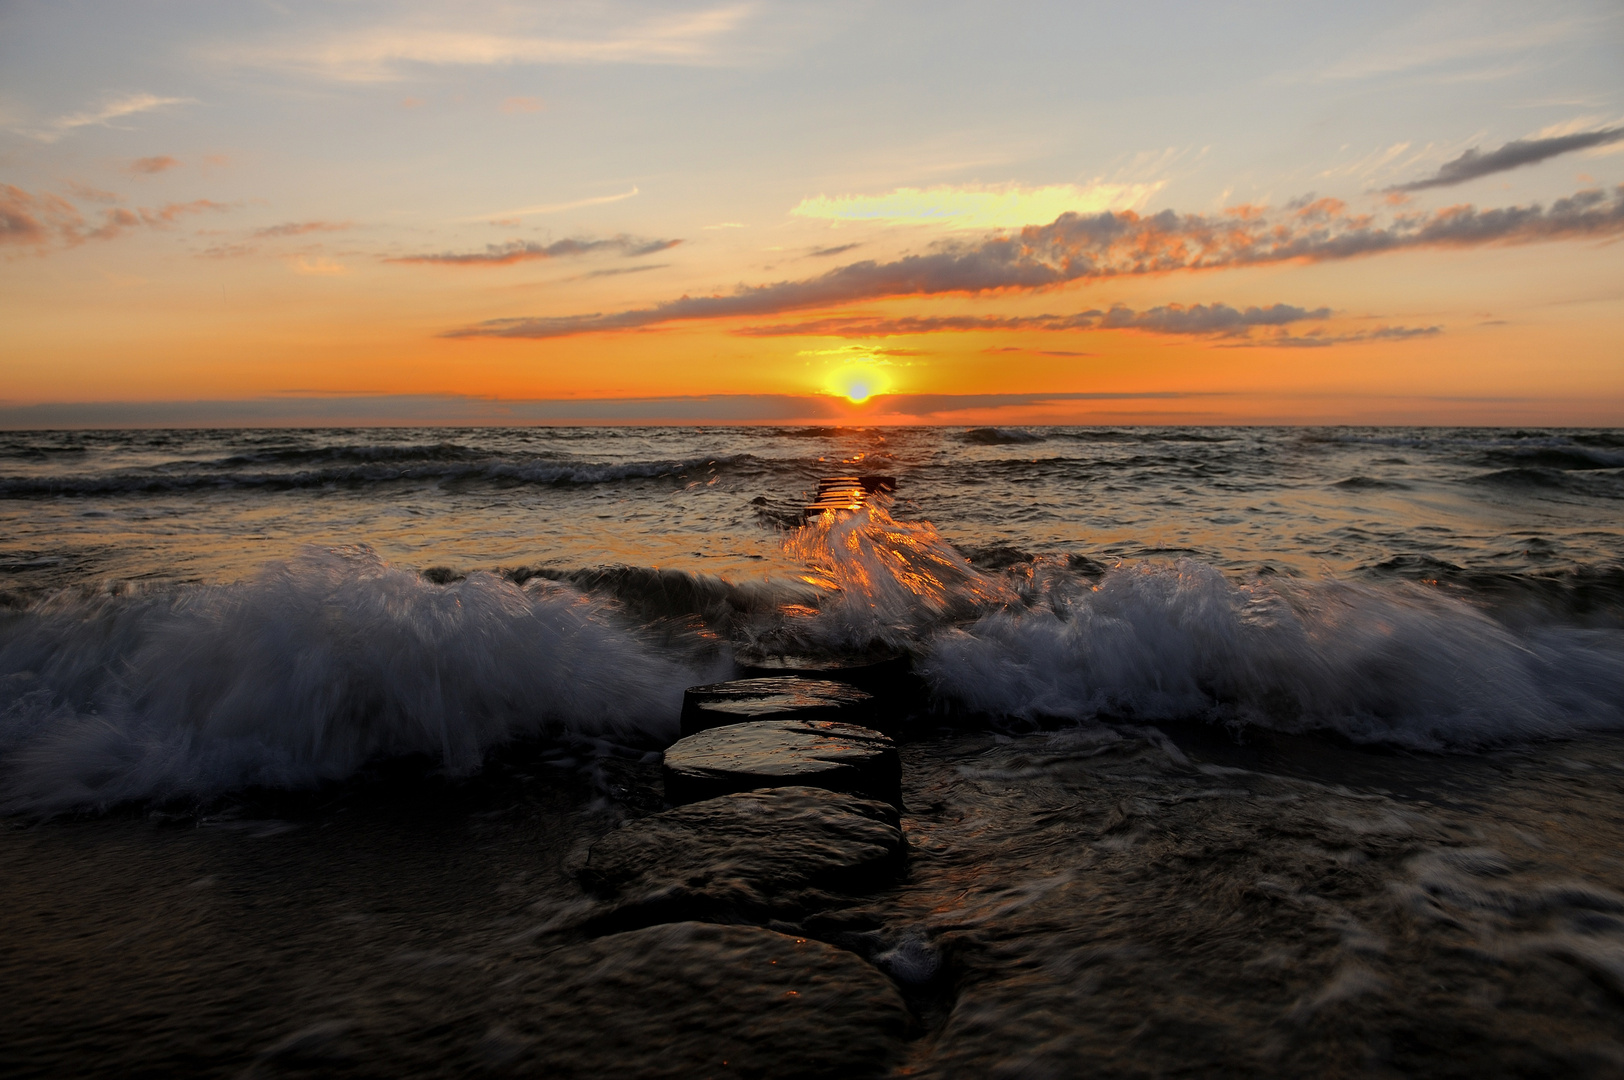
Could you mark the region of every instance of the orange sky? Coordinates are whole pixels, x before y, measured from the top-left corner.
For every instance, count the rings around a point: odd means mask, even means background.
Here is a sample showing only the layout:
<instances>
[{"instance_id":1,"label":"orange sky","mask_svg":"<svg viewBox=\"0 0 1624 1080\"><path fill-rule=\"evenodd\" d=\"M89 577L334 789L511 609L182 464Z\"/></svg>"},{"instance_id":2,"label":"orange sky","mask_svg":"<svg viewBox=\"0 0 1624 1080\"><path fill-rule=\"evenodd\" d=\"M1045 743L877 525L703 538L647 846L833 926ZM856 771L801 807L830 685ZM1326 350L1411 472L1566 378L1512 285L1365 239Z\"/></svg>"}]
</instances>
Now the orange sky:
<instances>
[{"instance_id":1,"label":"orange sky","mask_svg":"<svg viewBox=\"0 0 1624 1080\"><path fill-rule=\"evenodd\" d=\"M1615 61L1624 30L1608 5L1482 9L1491 30L1450 22L1452 8L1312 9L1261 47L1236 28L1190 25L1151 45L1155 21L1121 14L1097 25L1121 56L1103 65L1120 76L1157 49L1202 57L1216 33L1239 50L1228 65L1128 91L1028 28L970 24L920 44L895 12L859 7L817 18L764 4L693 9L686 21L635 4L582 8L569 27L474 3L454 28L427 7L298 5L272 29L223 13L200 25L153 4L139 30L45 5L7 10L0 80L1 423L71 422L80 403L124 403L128 422L163 422L163 403L188 403L275 402L290 422L310 413L381 422L487 413L500 420L504 402L713 397L731 402L711 420L785 419L783 396L806 399L805 415L902 422L1277 421L1624 424L1624 80ZM1024 62L976 66L989 34L1024 50ZM646 400L622 416L598 403L576 420L667 416ZM150 43L137 59L121 46L132 32ZM890 42L888 72L864 63ZM701 418L693 403L671 406L671 418ZM831 402L842 393L870 396L860 408ZM1077 14L1036 4L1055 21Z\"/></svg>"}]
</instances>

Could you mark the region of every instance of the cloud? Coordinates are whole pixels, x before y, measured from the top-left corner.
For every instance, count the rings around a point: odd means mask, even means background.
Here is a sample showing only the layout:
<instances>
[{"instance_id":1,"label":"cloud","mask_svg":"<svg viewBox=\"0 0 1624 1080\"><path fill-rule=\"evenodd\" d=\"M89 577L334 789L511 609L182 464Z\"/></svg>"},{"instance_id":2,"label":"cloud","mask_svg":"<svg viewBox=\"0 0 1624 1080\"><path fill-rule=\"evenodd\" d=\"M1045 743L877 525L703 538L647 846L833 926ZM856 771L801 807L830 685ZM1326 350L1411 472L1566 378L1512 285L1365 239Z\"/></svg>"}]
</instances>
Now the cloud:
<instances>
[{"instance_id":1,"label":"cloud","mask_svg":"<svg viewBox=\"0 0 1624 1080\"><path fill-rule=\"evenodd\" d=\"M348 267L344 265L331 260L318 257L314 259L298 259L290 265L296 274L311 276L341 276L346 275L350 272Z\"/></svg>"},{"instance_id":2,"label":"cloud","mask_svg":"<svg viewBox=\"0 0 1624 1080\"><path fill-rule=\"evenodd\" d=\"M290 222L258 229L251 234L256 238L276 238L306 235L311 233L344 231L354 228L353 224L349 222L310 221L306 222Z\"/></svg>"},{"instance_id":3,"label":"cloud","mask_svg":"<svg viewBox=\"0 0 1624 1080\"><path fill-rule=\"evenodd\" d=\"M1329 319L1333 313L1329 307L1310 309L1282 303L1238 309L1223 303L1187 305L1171 304L1138 311L1117 304L1107 311L1095 309L1069 315L900 317L847 316L739 329L734 332L746 336L826 336L862 338L973 331L1051 331L1108 330L1142 331L1162 335L1231 339L1258 344L1309 347L1357 341L1416 336L1440 332L1438 326L1416 331L1398 327L1334 337L1316 330L1297 338L1249 336L1254 329L1282 328L1294 323ZM1036 350L1011 345L1000 351L1025 351L1057 356L1092 354Z\"/></svg>"},{"instance_id":4,"label":"cloud","mask_svg":"<svg viewBox=\"0 0 1624 1080\"><path fill-rule=\"evenodd\" d=\"M1624 186L1609 194L1599 190L1583 191L1545 207L1535 204L1479 211L1471 206L1456 206L1429 213L1402 213L1383 224L1370 215L1351 214L1336 200L1321 200L1297 209L1251 215L1108 212L1094 215L1064 214L1051 223L968 243L939 243L927 254L909 255L891 262L863 261L841 266L813 278L736 288L732 293L683 297L650 307L610 313L499 318L448 331L445 336L543 338L635 329L671 322L772 316L788 312L860 303L889 297L1038 291L1073 282L1182 271L1231 269L1292 261L1321 262L1425 248L1460 248L1569 239L1607 238L1624 233Z\"/></svg>"},{"instance_id":5,"label":"cloud","mask_svg":"<svg viewBox=\"0 0 1624 1080\"><path fill-rule=\"evenodd\" d=\"M581 276L587 279L641 273L668 268L672 264L645 264L640 266L608 268L591 271Z\"/></svg>"},{"instance_id":6,"label":"cloud","mask_svg":"<svg viewBox=\"0 0 1624 1080\"><path fill-rule=\"evenodd\" d=\"M1395 30L1392 38L1317 71L1314 78L1320 81L1374 78L1517 53L1570 40L1586 28L1578 21L1542 17L1523 26L1488 34L1466 34L1448 11L1443 11Z\"/></svg>"},{"instance_id":7,"label":"cloud","mask_svg":"<svg viewBox=\"0 0 1624 1080\"><path fill-rule=\"evenodd\" d=\"M525 113L534 113L542 111L545 107L543 101L537 97L513 96L503 100L500 107L501 111L508 114Z\"/></svg>"},{"instance_id":8,"label":"cloud","mask_svg":"<svg viewBox=\"0 0 1624 1080\"><path fill-rule=\"evenodd\" d=\"M504 66L530 64L691 64L715 62L721 40L739 29L751 14L752 4L733 4L633 21L620 11L603 11L599 27L579 27L577 32L535 33L513 25L480 29L449 25L385 26L338 34L320 42L230 50L218 54L226 63L292 71L341 81L378 82L403 79L422 66ZM547 11L548 19L556 25L560 13ZM517 7L508 11L509 19L523 11Z\"/></svg>"},{"instance_id":9,"label":"cloud","mask_svg":"<svg viewBox=\"0 0 1624 1080\"><path fill-rule=\"evenodd\" d=\"M70 114L55 118L39 129L17 129L21 133L47 143L54 142L76 129L88 126L111 126L112 120L177 104L188 103L192 99L160 96L144 93L137 93L114 99L97 109Z\"/></svg>"},{"instance_id":10,"label":"cloud","mask_svg":"<svg viewBox=\"0 0 1624 1080\"><path fill-rule=\"evenodd\" d=\"M1167 305L1136 312L1119 305L1104 314L1096 325L1102 329L1139 329L1161 334L1184 335L1244 335L1254 327L1282 326L1297 321L1327 319L1331 313L1329 307L1311 310L1280 303L1267 308L1251 307L1241 310L1219 302L1210 306L1199 304L1193 306Z\"/></svg>"},{"instance_id":11,"label":"cloud","mask_svg":"<svg viewBox=\"0 0 1624 1080\"><path fill-rule=\"evenodd\" d=\"M639 189L634 185L629 191L613 195L592 197L563 203L543 204L479 215L458 219L465 222L507 218L520 218L528 216L549 214L622 201L633 197L639 194Z\"/></svg>"},{"instance_id":12,"label":"cloud","mask_svg":"<svg viewBox=\"0 0 1624 1080\"><path fill-rule=\"evenodd\" d=\"M125 168L126 172L138 175L151 175L158 174L181 165L180 161L168 155L161 155L134 159Z\"/></svg>"},{"instance_id":13,"label":"cloud","mask_svg":"<svg viewBox=\"0 0 1624 1080\"><path fill-rule=\"evenodd\" d=\"M75 207L65 199L49 194L35 195L12 185L0 185L0 243L42 247L54 239L75 237L84 220Z\"/></svg>"},{"instance_id":14,"label":"cloud","mask_svg":"<svg viewBox=\"0 0 1624 1080\"><path fill-rule=\"evenodd\" d=\"M0 242L34 246L42 251L54 242L70 247L86 241L111 239L132 228L143 227L164 228L184 215L230 210L229 205L202 199L184 203L170 203L160 207L132 209L113 207L103 210L101 223L92 227L72 202L52 194L34 194L10 185L0 185Z\"/></svg>"},{"instance_id":15,"label":"cloud","mask_svg":"<svg viewBox=\"0 0 1624 1080\"><path fill-rule=\"evenodd\" d=\"M1313 331L1300 335L1287 333L1249 338L1239 345L1230 347L1317 348L1372 341L1406 340L1437 335L1443 332L1442 326L1416 327L1384 326L1374 330L1339 334L1325 333Z\"/></svg>"},{"instance_id":16,"label":"cloud","mask_svg":"<svg viewBox=\"0 0 1624 1080\"><path fill-rule=\"evenodd\" d=\"M1047 314L1031 316L834 316L797 322L743 327L733 330L735 334L754 337L817 336L856 338L917 335L944 332L1041 330L1065 331L1092 328L1102 311L1092 310L1068 316Z\"/></svg>"},{"instance_id":17,"label":"cloud","mask_svg":"<svg viewBox=\"0 0 1624 1080\"><path fill-rule=\"evenodd\" d=\"M1066 212L1086 213L1138 209L1162 184L1095 184L1084 187L1066 184L1032 188L1008 185L990 187L941 185L923 189L904 187L883 195L819 196L802 200L791 212L792 216L839 221L875 221L941 224L953 229L984 229L1011 228L1051 220Z\"/></svg>"},{"instance_id":18,"label":"cloud","mask_svg":"<svg viewBox=\"0 0 1624 1080\"><path fill-rule=\"evenodd\" d=\"M546 245L535 242L514 240L501 244L488 244L484 251L465 253L452 252L394 257L384 261L398 263L487 266L508 265L520 262L581 255L599 251L614 250L627 257L639 257L670 249L681 243L681 239L665 240L649 240L621 236L608 239L565 239Z\"/></svg>"},{"instance_id":19,"label":"cloud","mask_svg":"<svg viewBox=\"0 0 1624 1080\"><path fill-rule=\"evenodd\" d=\"M808 253L808 257L832 257L863 246L861 241L838 245L813 249Z\"/></svg>"},{"instance_id":20,"label":"cloud","mask_svg":"<svg viewBox=\"0 0 1624 1080\"><path fill-rule=\"evenodd\" d=\"M1624 127L1614 127L1601 130L1510 142L1486 154L1474 147L1440 167L1433 176L1384 189L1393 192L1407 192L1455 185L1485 176L1537 163L1558 155L1624 141Z\"/></svg>"},{"instance_id":21,"label":"cloud","mask_svg":"<svg viewBox=\"0 0 1624 1080\"><path fill-rule=\"evenodd\" d=\"M86 201L112 205L123 201L122 197L112 192L71 181L65 184L66 189L76 198Z\"/></svg>"}]
</instances>

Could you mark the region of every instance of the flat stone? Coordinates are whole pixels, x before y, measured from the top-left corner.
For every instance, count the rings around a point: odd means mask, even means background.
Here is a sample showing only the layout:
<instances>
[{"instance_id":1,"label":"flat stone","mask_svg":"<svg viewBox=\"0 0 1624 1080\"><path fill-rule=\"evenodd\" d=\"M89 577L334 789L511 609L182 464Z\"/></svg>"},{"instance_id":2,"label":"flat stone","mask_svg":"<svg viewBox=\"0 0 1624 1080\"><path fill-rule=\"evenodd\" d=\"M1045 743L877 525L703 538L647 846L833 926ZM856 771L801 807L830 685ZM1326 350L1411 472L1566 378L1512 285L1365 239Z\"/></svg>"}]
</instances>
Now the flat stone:
<instances>
[{"instance_id":1,"label":"flat stone","mask_svg":"<svg viewBox=\"0 0 1624 1080\"><path fill-rule=\"evenodd\" d=\"M508 1039L518 1050L503 1072L565 1078L618 1076L647 1078L727 1076L788 1078L869 1077L888 1074L903 1052L912 1021L902 997L887 978L859 957L824 943L757 928L682 921L616 934L549 953L536 961L534 974L520 985L507 1023Z\"/></svg>"},{"instance_id":2,"label":"flat stone","mask_svg":"<svg viewBox=\"0 0 1624 1080\"><path fill-rule=\"evenodd\" d=\"M804 785L859 794L900 804L900 759L891 739L869 728L829 721L803 720L767 720L718 727L681 739L665 751L663 768L667 798L674 803L686 803L751 789Z\"/></svg>"},{"instance_id":3,"label":"flat stone","mask_svg":"<svg viewBox=\"0 0 1624 1080\"><path fill-rule=\"evenodd\" d=\"M594 892L617 902L607 924L727 915L757 916L796 915L816 906L816 893L856 894L886 885L901 870L905 847L896 809L886 803L812 787L796 786L743 792L700 801L627 823L599 840L591 849L580 879Z\"/></svg>"},{"instance_id":4,"label":"flat stone","mask_svg":"<svg viewBox=\"0 0 1624 1080\"><path fill-rule=\"evenodd\" d=\"M689 735L718 726L765 719L825 719L857 722L870 718L873 696L851 685L824 679L779 676L735 680L689 688L685 693L680 725L682 735Z\"/></svg>"}]
</instances>

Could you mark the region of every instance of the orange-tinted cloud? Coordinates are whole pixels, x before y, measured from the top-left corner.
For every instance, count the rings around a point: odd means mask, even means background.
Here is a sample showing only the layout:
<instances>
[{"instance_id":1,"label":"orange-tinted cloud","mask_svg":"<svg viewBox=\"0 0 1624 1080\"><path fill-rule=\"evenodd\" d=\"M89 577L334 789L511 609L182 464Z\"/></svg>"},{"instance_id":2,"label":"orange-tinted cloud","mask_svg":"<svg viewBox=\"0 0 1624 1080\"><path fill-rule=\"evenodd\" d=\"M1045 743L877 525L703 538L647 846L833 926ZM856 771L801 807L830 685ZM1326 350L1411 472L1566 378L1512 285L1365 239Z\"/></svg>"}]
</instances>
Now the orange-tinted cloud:
<instances>
[{"instance_id":1,"label":"orange-tinted cloud","mask_svg":"<svg viewBox=\"0 0 1624 1080\"><path fill-rule=\"evenodd\" d=\"M544 103L540 98L523 96L515 96L504 99L500 107L502 112L507 114L540 112L545 108Z\"/></svg>"},{"instance_id":2,"label":"orange-tinted cloud","mask_svg":"<svg viewBox=\"0 0 1624 1080\"><path fill-rule=\"evenodd\" d=\"M1624 186L1610 194L1597 190L1580 192L1544 208L1537 204L1480 211L1471 206L1450 207L1433 213L1400 214L1382 225L1369 215L1350 215L1336 200L1324 200L1253 218L1165 212L1147 216L1128 211L1091 215L1063 214L1053 222L969 244L947 243L924 255L910 255L891 262L863 261L842 266L814 278L737 288L733 293L675 299L648 308L585 315L500 318L449 331L446 336L544 338L640 328L668 322L753 317L857 303L888 297L1042 290L1070 282L1124 276L1245 267L1292 261L1321 262L1420 248L1456 248L1610 236L1624 233Z\"/></svg>"},{"instance_id":3,"label":"orange-tinted cloud","mask_svg":"<svg viewBox=\"0 0 1624 1080\"><path fill-rule=\"evenodd\" d=\"M71 203L57 196L48 194L35 195L12 185L0 185L0 243L43 246L55 239L73 242L83 224L83 218Z\"/></svg>"},{"instance_id":4,"label":"orange-tinted cloud","mask_svg":"<svg viewBox=\"0 0 1624 1080\"><path fill-rule=\"evenodd\" d=\"M514 240L501 244L488 244L484 251L465 253L451 252L395 257L384 260L388 262L475 266L494 266L580 255L601 251L616 251L628 257L638 257L670 249L680 244L681 240L648 240L625 236L604 239L565 239L546 245L535 242Z\"/></svg>"},{"instance_id":5,"label":"orange-tinted cloud","mask_svg":"<svg viewBox=\"0 0 1624 1080\"><path fill-rule=\"evenodd\" d=\"M349 222L307 221L309 222L290 222L258 229L252 235L257 238L273 238L297 236L318 232L330 232L345 231L355 227Z\"/></svg>"},{"instance_id":6,"label":"orange-tinted cloud","mask_svg":"<svg viewBox=\"0 0 1624 1080\"><path fill-rule=\"evenodd\" d=\"M181 162L173 157L165 155L134 159L125 168L126 172L138 175L151 175L160 173L180 166Z\"/></svg>"},{"instance_id":7,"label":"orange-tinted cloud","mask_svg":"<svg viewBox=\"0 0 1624 1080\"><path fill-rule=\"evenodd\" d=\"M88 240L111 239L134 227L165 227L186 214L230 210L230 206L204 199L183 203L171 203L154 209L113 207L103 211L101 223L92 228L72 202L52 194L32 194L12 185L0 185L0 243L13 243L36 246L42 250L54 240L70 247Z\"/></svg>"}]
</instances>

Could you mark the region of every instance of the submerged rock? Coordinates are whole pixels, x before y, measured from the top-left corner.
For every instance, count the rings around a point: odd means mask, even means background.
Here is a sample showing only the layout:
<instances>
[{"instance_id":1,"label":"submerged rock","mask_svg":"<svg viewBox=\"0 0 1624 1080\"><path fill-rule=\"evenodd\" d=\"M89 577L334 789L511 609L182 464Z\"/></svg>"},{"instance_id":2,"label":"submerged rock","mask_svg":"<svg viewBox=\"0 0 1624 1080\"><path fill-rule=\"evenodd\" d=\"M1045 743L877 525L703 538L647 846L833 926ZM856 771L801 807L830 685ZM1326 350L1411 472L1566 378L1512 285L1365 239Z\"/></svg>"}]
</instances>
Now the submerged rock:
<instances>
[{"instance_id":1,"label":"submerged rock","mask_svg":"<svg viewBox=\"0 0 1624 1080\"><path fill-rule=\"evenodd\" d=\"M912 1021L903 999L887 977L856 956L823 943L757 928L683 922L611 935L545 955L519 988L519 1009L508 1022L509 1042L517 1049L504 1071L571 1078L626 1076L651 1078L717 1076L792 1078L867 1077L888 1074L901 1053Z\"/></svg>"},{"instance_id":2,"label":"submerged rock","mask_svg":"<svg viewBox=\"0 0 1624 1080\"><path fill-rule=\"evenodd\" d=\"M594 844L580 878L591 890L618 902L608 924L731 914L796 914L815 904L817 893L856 893L883 886L900 871L905 848L896 810L886 803L812 787L797 786L737 793L690 804L629 823Z\"/></svg>"},{"instance_id":3,"label":"submerged rock","mask_svg":"<svg viewBox=\"0 0 1624 1080\"><path fill-rule=\"evenodd\" d=\"M771 720L717 727L680 740L665 751L663 771L667 796L673 803L686 803L750 789L804 785L860 794L896 804L900 803L900 764L896 747L888 737L869 728L829 721Z\"/></svg>"},{"instance_id":4,"label":"submerged rock","mask_svg":"<svg viewBox=\"0 0 1624 1080\"><path fill-rule=\"evenodd\" d=\"M873 695L845 683L821 679L780 676L742 679L693 687L685 692L680 724L681 734L688 735L724 725L768 719L815 719L857 721L869 719L872 711Z\"/></svg>"}]
</instances>

